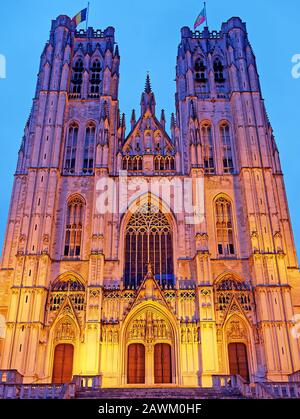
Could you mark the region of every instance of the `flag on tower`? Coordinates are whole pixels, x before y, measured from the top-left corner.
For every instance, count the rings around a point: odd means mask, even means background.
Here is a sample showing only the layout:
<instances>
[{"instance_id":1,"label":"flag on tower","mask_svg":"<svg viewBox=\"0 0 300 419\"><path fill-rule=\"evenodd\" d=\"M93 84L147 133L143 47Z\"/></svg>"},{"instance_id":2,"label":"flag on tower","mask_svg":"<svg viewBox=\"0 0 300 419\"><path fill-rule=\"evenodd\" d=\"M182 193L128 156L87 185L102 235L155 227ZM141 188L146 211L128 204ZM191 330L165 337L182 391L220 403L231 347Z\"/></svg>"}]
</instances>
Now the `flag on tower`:
<instances>
[{"instance_id":1,"label":"flag on tower","mask_svg":"<svg viewBox=\"0 0 300 419\"><path fill-rule=\"evenodd\" d=\"M194 25L194 29L195 29L199 26L203 24L203 23L207 21L206 14L206 8L205 5L203 9L197 18Z\"/></svg>"},{"instance_id":2,"label":"flag on tower","mask_svg":"<svg viewBox=\"0 0 300 419\"><path fill-rule=\"evenodd\" d=\"M74 17L72 20L76 23L76 27L77 26L82 22L87 20L88 8L86 8L82 10L76 15Z\"/></svg>"}]
</instances>

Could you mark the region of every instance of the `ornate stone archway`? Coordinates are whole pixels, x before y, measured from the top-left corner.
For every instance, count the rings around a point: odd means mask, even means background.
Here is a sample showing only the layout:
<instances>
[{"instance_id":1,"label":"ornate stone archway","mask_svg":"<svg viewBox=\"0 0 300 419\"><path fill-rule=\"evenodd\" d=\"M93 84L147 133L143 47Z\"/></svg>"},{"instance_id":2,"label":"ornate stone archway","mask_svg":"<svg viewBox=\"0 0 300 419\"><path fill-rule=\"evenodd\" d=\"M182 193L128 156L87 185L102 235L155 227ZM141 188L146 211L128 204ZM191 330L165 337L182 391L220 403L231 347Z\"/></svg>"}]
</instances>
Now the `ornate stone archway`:
<instances>
[{"instance_id":1,"label":"ornate stone archway","mask_svg":"<svg viewBox=\"0 0 300 419\"><path fill-rule=\"evenodd\" d=\"M124 334L125 342L123 353L124 355L124 372L126 383L128 385L128 376L133 367L130 363L131 361L128 356L128 348L134 345L143 345L145 349L144 363L145 377L144 384L148 386L153 386L156 384L163 384L156 382L157 369L159 369L155 363L158 362L159 357L155 356L155 347L157 350L157 345L162 345L163 348L170 347L170 359L166 360L171 371L169 380L165 379L164 384L176 384L178 381L176 376L177 344L174 329L168 316L158 307L153 303L147 304L133 316L128 323ZM169 351L165 351L165 356ZM166 378L167 372L164 376ZM130 384L135 384L131 382Z\"/></svg>"},{"instance_id":2,"label":"ornate stone archway","mask_svg":"<svg viewBox=\"0 0 300 419\"><path fill-rule=\"evenodd\" d=\"M246 319L237 314L233 314L227 321L224 326L225 355L227 357L228 373L236 375L237 374L243 377L247 381L249 381L251 370L251 355L253 351L253 343L251 340L251 334L247 325Z\"/></svg>"}]
</instances>

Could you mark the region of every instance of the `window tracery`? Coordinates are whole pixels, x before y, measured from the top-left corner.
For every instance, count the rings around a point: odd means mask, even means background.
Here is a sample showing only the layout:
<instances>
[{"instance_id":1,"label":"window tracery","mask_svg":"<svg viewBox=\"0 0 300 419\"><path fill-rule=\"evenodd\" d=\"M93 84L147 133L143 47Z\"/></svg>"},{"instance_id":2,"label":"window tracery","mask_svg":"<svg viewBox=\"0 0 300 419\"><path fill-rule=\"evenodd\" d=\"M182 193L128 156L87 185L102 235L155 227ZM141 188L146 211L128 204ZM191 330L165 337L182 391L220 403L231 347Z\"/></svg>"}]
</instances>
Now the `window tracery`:
<instances>
[{"instance_id":1,"label":"window tracery","mask_svg":"<svg viewBox=\"0 0 300 419\"><path fill-rule=\"evenodd\" d=\"M125 170L129 172L135 172L142 171L143 169L143 157L141 156L127 156L123 157L123 163L122 167L124 171Z\"/></svg>"},{"instance_id":2,"label":"window tracery","mask_svg":"<svg viewBox=\"0 0 300 419\"><path fill-rule=\"evenodd\" d=\"M75 64L73 68L72 81L71 93L71 97L76 98L80 98L81 96L81 91L83 80L83 76L84 68L83 61L80 57L75 63Z\"/></svg>"},{"instance_id":3,"label":"window tracery","mask_svg":"<svg viewBox=\"0 0 300 419\"><path fill-rule=\"evenodd\" d=\"M157 207L150 203L145 203L132 216L126 228L125 261L125 285L137 287L144 278L147 272L147 264L151 263L157 280L163 285L167 283L173 283L174 279L173 274L173 257L172 234L170 225L166 217Z\"/></svg>"},{"instance_id":4,"label":"window tracery","mask_svg":"<svg viewBox=\"0 0 300 419\"><path fill-rule=\"evenodd\" d=\"M67 135L66 144L65 156L64 167L64 173L67 174L75 174L76 164L77 145L78 141L78 136L79 128L77 123L72 123L69 127Z\"/></svg>"},{"instance_id":5,"label":"window tracery","mask_svg":"<svg viewBox=\"0 0 300 419\"><path fill-rule=\"evenodd\" d=\"M98 98L100 97L100 93L101 73L101 66L100 62L97 58L95 61L94 60L90 69L90 90L89 97L92 98Z\"/></svg>"},{"instance_id":6,"label":"window tracery","mask_svg":"<svg viewBox=\"0 0 300 419\"><path fill-rule=\"evenodd\" d=\"M84 155L83 164L83 173L86 174L92 174L94 169L94 165L95 143L95 137L96 129L95 124L91 123L87 126L85 134Z\"/></svg>"},{"instance_id":7,"label":"window tracery","mask_svg":"<svg viewBox=\"0 0 300 419\"><path fill-rule=\"evenodd\" d=\"M230 174L234 173L233 154L232 148L232 144L229 124L225 122L225 123L221 124L220 128L220 132L223 150L223 163L224 173L226 174Z\"/></svg>"},{"instance_id":8,"label":"window tracery","mask_svg":"<svg viewBox=\"0 0 300 419\"><path fill-rule=\"evenodd\" d=\"M79 257L81 252L82 234L83 227L83 223L84 203L82 197L73 197L68 203L66 221L65 239L64 256L73 258L75 257Z\"/></svg>"},{"instance_id":9,"label":"window tracery","mask_svg":"<svg viewBox=\"0 0 300 419\"><path fill-rule=\"evenodd\" d=\"M201 127L201 136L202 142L204 149L204 165L205 173L208 174L213 174L215 173L214 152L212 129L211 125L207 123L203 123Z\"/></svg>"},{"instance_id":10,"label":"window tracery","mask_svg":"<svg viewBox=\"0 0 300 419\"><path fill-rule=\"evenodd\" d=\"M218 255L229 256L235 255L235 251L233 233L233 229L232 208L231 204L226 198L221 197L216 200L215 206L216 216L216 227L217 237Z\"/></svg>"},{"instance_id":11,"label":"window tracery","mask_svg":"<svg viewBox=\"0 0 300 419\"><path fill-rule=\"evenodd\" d=\"M154 157L154 167L156 172L167 171L174 171L175 169L175 158L172 156L168 156L164 157L164 156L159 155Z\"/></svg>"}]
</instances>

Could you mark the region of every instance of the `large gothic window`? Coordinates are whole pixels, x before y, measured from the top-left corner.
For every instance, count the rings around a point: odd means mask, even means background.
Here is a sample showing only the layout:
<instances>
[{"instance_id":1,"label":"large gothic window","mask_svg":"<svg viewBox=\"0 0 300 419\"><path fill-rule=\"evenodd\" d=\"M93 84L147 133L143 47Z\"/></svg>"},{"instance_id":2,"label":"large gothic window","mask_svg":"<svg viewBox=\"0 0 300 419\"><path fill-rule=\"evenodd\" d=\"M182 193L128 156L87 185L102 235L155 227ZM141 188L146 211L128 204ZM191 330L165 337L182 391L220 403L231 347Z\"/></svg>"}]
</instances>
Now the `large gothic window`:
<instances>
[{"instance_id":1,"label":"large gothic window","mask_svg":"<svg viewBox=\"0 0 300 419\"><path fill-rule=\"evenodd\" d=\"M221 124L220 128L220 132L223 150L223 163L224 173L229 174L235 173L234 172L233 155L232 148L230 130L229 124L225 122L225 123Z\"/></svg>"},{"instance_id":2,"label":"large gothic window","mask_svg":"<svg viewBox=\"0 0 300 419\"><path fill-rule=\"evenodd\" d=\"M141 282L144 278L147 272L147 263L152 264L155 277L162 286L174 285L173 251L172 240L172 233L170 225L165 215L155 206L150 203L146 203L140 207L138 211L133 214L126 228L125 249L125 283L127 287L138 287Z\"/></svg>"},{"instance_id":3,"label":"large gothic window","mask_svg":"<svg viewBox=\"0 0 300 419\"><path fill-rule=\"evenodd\" d=\"M201 136L202 142L204 149L204 165L205 173L210 174L214 174L215 172L214 155L213 138L212 133L212 128L210 124L206 123L201 126Z\"/></svg>"},{"instance_id":4,"label":"large gothic window","mask_svg":"<svg viewBox=\"0 0 300 419\"><path fill-rule=\"evenodd\" d=\"M95 133L96 129L94 123L93 125L92 123L87 126L85 134L84 154L83 167L83 173L87 174L91 174L93 173L94 165L95 143Z\"/></svg>"},{"instance_id":5,"label":"large gothic window","mask_svg":"<svg viewBox=\"0 0 300 419\"><path fill-rule=\"evenodd\" d=\"M64 256L73 258L79 257L81 252L82 235L83 223L84 203L82 198L76 196L68 202L66 222L65 241Z\"/></svg>"},{"instance_id":6,"label":"large gothic window","mask_svg":"<svg viewBox=\"0 0 300 419\"><path fill-rule=\"evenodd\" d=\"M216 226L217 238L218 254L225 256L230 256L235 254L233 231L232 207L230 202L224 198L221 197L216 200L215 206L216 216Z\"/></svg>"},{"instance_id":7,"label":"large gothic window","mask_svg":"<svg viewBox=\"0 0 300 419\"><path fill-rule=\"evenodd\" d=\"M76 123L72 123L69 128L68 130L66 142L65 158L64 167L64 172L67 174L75 174L76 156L77 151L78 133L79 129L77 124Z\"/></svg>"}]
</instances>

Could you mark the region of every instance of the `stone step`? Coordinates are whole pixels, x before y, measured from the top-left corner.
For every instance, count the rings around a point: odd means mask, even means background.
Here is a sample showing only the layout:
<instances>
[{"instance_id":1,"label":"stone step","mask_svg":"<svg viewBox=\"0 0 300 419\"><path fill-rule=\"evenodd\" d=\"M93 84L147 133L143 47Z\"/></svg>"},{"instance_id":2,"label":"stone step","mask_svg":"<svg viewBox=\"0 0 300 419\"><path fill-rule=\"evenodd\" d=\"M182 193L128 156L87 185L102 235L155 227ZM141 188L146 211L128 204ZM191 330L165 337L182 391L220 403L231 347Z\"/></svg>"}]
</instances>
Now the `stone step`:
<instances>
[{"instance_id":1,"label":"stone step","mask_svg":"<svg viewBox=\"0 0 300 419\"><path fill-rule=\"evenodd\" d=\"M163 388L159 389L155 388L114 388L112 389L105 389L93 390L91 389L81 390L76 393L76 398L81 399L154 399L229 399L244 398L237 390L218 390L210 388Z\"/></svg>"}]
</instances>

